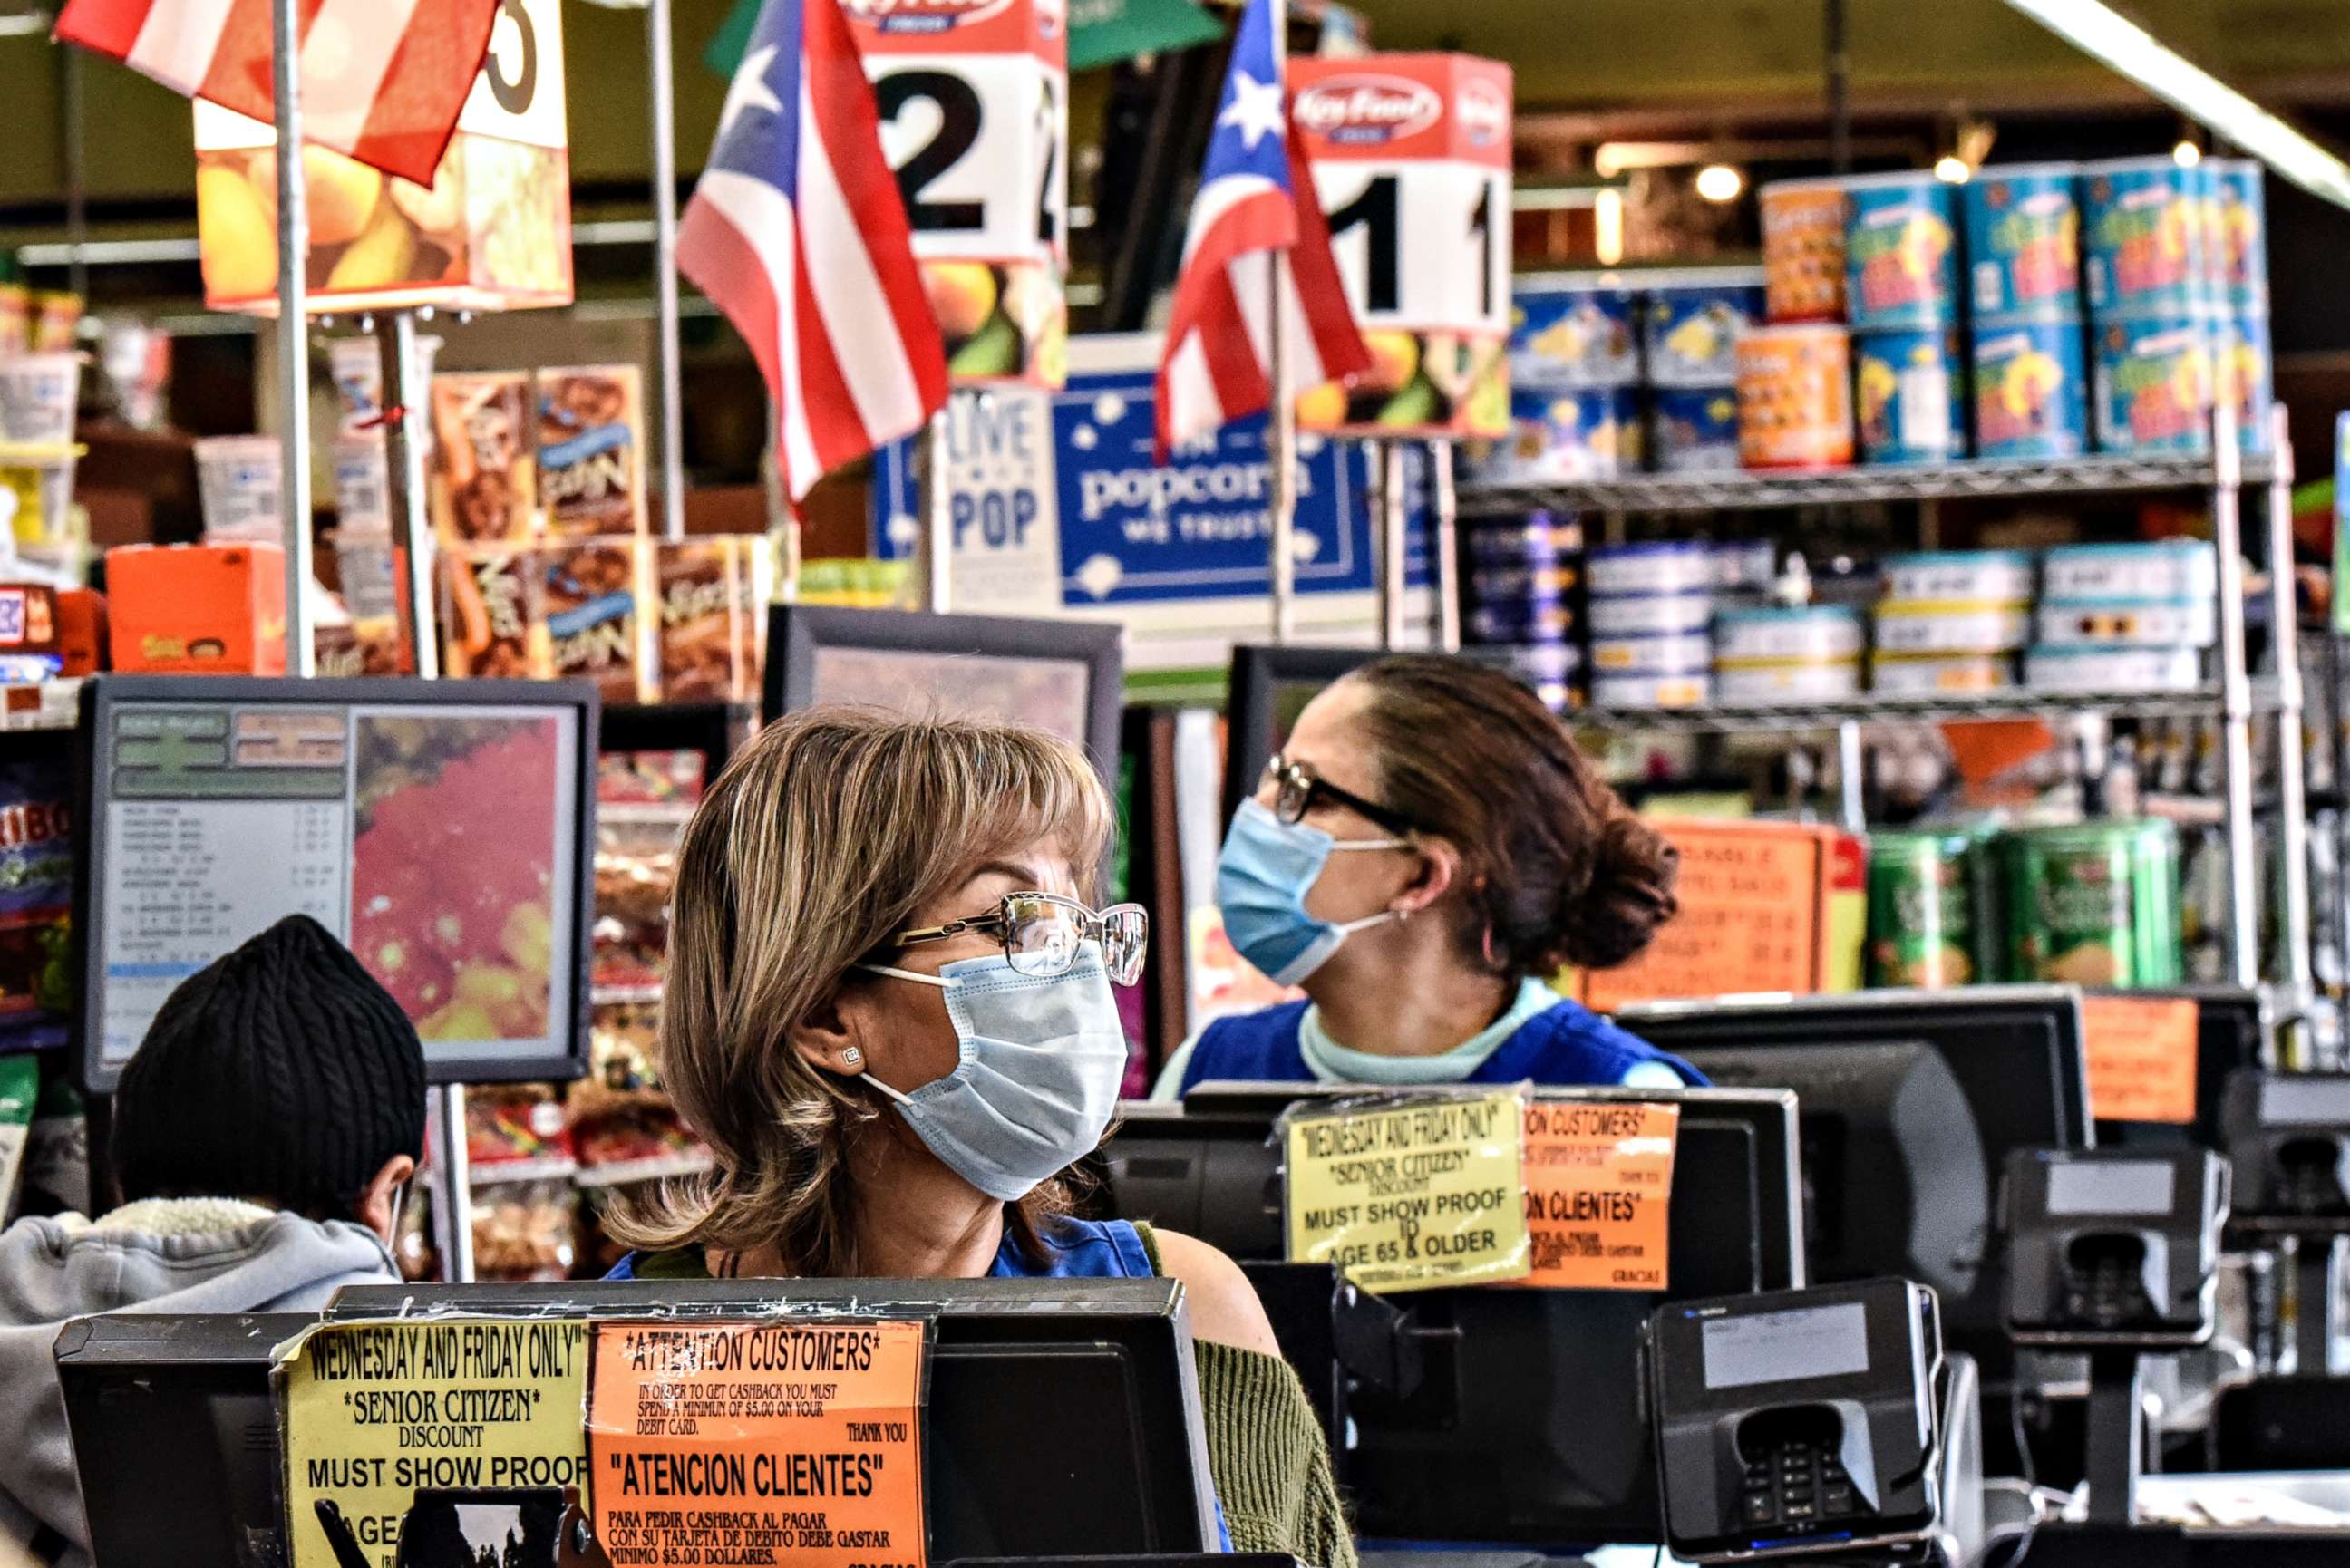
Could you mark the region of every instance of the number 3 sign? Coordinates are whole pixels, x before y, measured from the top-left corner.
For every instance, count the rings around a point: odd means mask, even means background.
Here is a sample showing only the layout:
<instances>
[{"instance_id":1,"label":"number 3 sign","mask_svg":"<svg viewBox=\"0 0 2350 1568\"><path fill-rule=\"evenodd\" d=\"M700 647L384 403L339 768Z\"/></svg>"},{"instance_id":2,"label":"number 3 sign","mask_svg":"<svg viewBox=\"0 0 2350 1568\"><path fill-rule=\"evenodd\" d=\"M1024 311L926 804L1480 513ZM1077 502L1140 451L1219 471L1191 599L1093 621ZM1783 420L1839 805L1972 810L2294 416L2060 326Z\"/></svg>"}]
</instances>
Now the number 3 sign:
<instances>
[{"instance_id":1,"label":"number 3 sign","mask_svg":"<svg viewBox=\"0 0 2350 1568\"><path fill-rule=\"evenodd\" d=\"M1374 358L1374 369L1350 388L1316 388L1300 397L1300 420L1309 426L1399 436L1499 435L1507 429L1506 341L1509 312L1513 75L1504 65L1463 56L1431 54L1298 58L1287 67L1293 107L1349 300Z\"/></svg>"},{"instance_id":2,"label":"number 3 sign","mask_svg":"<svg viewBox=\"0 0 2350 1568\"><path fill-rule=\"evenodd\" d=\"M876 97L885 155L897 176L912 230L913 249L946 339L951 370L958 382L1018 380L1056 388L1066 379L1066 35L1065 0L845 0Z\"/></svg>"}]
</instances>

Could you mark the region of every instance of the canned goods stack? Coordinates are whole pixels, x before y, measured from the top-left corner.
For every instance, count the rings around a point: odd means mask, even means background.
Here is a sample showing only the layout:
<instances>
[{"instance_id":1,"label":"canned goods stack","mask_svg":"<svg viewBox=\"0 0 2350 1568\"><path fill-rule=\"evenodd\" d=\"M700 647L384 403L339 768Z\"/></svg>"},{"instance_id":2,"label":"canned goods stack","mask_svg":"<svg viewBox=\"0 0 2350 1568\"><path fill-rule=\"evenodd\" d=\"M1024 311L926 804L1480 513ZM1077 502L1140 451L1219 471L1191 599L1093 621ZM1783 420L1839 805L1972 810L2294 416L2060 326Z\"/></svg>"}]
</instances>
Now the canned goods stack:
<instances>
[{"instance_id":1,"label":"canned goods stack","mask_svg":"<svg viewBox=\"0 0 2350 1568\"><path fill-rule=\"evenodd\" d=\"M2007 977L2014 981L2128 987L2168 986L2182 982L2179 858L2177 830L2166 820L2142 818L2027 828L2003 833L1997 841L2007 925Z\"/></svg>"},{"instance_id":2,"label":"canned goods stack","mask_svg":"<svg viewBox=\"0 0 2350 1568\"><path fill-rule=\"evenodd\" d=\"M1845 320L1853 274L1847 252L1853 202L1846 180L1805 180L1767 183L1759 192L1764 240L1765 298L1770 325L1750 330L1738 343L1736 389L1741 463L1749 470L1845 467L1853 461L1852 343Z\"/></svg>"},{"instance_id":3,"label":"canned goods stack","mask_svg":"<svg viewBox=\"0 0 2350 1568\"><path fill-rule=\"evenodd\" d=\"M1555 712L1579 705L1577 687L1582 659L1575 626L1574 602L1581 545L1579 524L1539 511L1523 518L1464 521L1462 545L1468 558L1463 628L1465 642L1491 651L1487 657L1531 686Z\"/></svg>"},{"instance_id":4,"label":"canned goods stack","mask_svg":"<svg viewBox=\"0 0 2350 1568\"><path fill-rule=\"evenodd\" d=\"M2217 556L2210 542L2182 539L2140 544L2087 545L2055 547L2045 556L2036 643L2027 657L2027 680L2032 687L2057 691L2190 691L2202 681L2203 651L2216 641Z\"/></svg>"},{"instance_id":5,"label":"canned goods stack","mask_svg":"<svg viewBox=\"0 0 2350 1568\"><path fill-rule=\"evenodd\" d=\"M1878 987L1939 988L1996 980L2003 973L1998 917L1988 872L1991 846L1985 836L1951 831L1870 832L1867 841L1867 984Z\"/></svg>"},{"instance_id":6,"label":"canned goods stack","mask_svg":"<svg viewBox=\"0 0 2350 1568\"><path fill-rule=\"evenodd\" d=\"M2257 160L2206 159L2198 168L2207 182L2206 244L2214 285L2210 295L2215 328L2215 380L2219 396L2232 399L2241 450L2248 454L2267 453L2271 448L2270 411L2273 398L2273 367L2267 269L2263 167Z\"/></svg>"},{"instance_id":7,"label":"canned goods stack","mask_svg":"<svg viewBox=\"0 0 2350 1568\"><path fill-rule=\"evenodd\" d=\"M1646 447L1652 467L1666 473L1723 471L1738 468L1737 344L1742 334L1763 320L1766 275L1762 268L1689 268L1643 276L1640 315L1649 415Z\"/></svg>"},{"instance_id":8,"label":"canned goods stack","mask_svg":"<svg viewBox=\"0 0 2350 1568\"><path fill-rule=\"evenodd\" d=\"M1901 172L1847 178L1846 299L1856 376L1859 456L1870 463L1942 463L1965 456L1964 379L1960 368L1957 236L1952 187L1930 173Z\"/></svg>"},{"instance_id":9,"label":"canned goods stack","mask_svg":"<svg viewBox=\"0 0 2350 1568\"><path fill-rule=\"evenodd\" d=\"M1870 684L1876 691L1892 695L1931 695L2005 688L2013 684L2014 656L2030 639L2033 574L2032 557L2023 551L1917 552L1886 558L1882 597L1876 608Z\"/></svg>"},{"instance_id":10,"label":"canned goods stack","mask_svg":"<svg viewBox=\"0 0 2350 1568\"><path fill-rule=\"evenodd\" d=\"M1711 622L1717 567L1711 546L1700 541L1672 541L1595 547L1588 555L1586 614L1590 629L1590 691L1593 705L1603 709L1642 710L1699 706L1711 700Z\"/></svg>"},{"instance_id":11,"label":"canned goods stack","mask_svg":"<svg viewBox=\"0 0 2350 1568\"><path fill-rule=\"evenodd\" d=\"M1857 612L1839 606L1730 607L1717 611L1712 623L1714 698L1722 703L1756 705L1851 697L1859 691L1863 627Z\"/></svg>"},{"instance_id":12,"label":"canned goods stack","mask_svg":"<svg viewBox=\"0 0 2350 1568\"><path fill-rule=\"evenodd\" d=\"M1639 467L1638 355L1633 290L1614 273L1522 275L1513 281L1513 327L1508 349L1511 373L1511 435L1477 455L1475 476L1484 483L1553 483L1611 477Z\"/></svg>"},{"instance_id":13,"label":"canned goods stack","mask_svg":"<svg viewBox=\"0 0 2350 1568\"><path fill-rule=\"evenodd\" d=\"M1987 459L2065 459L2088 450L2088 426L2080 259L2079 165L2059 162L1985 168L1966 187L1964 201L1973 317L1972 352L1977 452Z\"/></svg>"},{"instance_id":14,"label":"canned goods stack","mask_svg":"<svg viewBox=\"0 0 2350 1568\"><path fill-rule=\"evenodd\" d=\"M2210 181L2201 168L2183 168L2168 156L2111 161L2085 166L2085 270L2091 308L2095 423L2099 446L2109 452L2207 453L2212 403L2211 352L2215 336L2213 239L2205 192Z\"/></svg>"}]
</instances>

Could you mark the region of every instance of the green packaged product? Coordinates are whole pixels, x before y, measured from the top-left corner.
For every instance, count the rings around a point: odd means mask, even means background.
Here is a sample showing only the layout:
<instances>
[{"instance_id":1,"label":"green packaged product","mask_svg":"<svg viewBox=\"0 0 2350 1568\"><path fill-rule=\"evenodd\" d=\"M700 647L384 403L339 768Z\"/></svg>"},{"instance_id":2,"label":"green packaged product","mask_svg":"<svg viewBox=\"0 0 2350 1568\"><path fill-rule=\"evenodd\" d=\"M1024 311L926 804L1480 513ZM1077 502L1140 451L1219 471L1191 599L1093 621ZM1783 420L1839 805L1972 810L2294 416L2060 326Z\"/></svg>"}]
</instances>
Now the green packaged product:
<instances>
[{"instance_id":1,"label":"green packaged product","mask_svg":"<svg viewBox=\"0 0 2350 1568\"><path fill-rule=\"evenodd\" d=\"M2002 836L1998 844L2005 895L2011 979L2103 987L2174 986L2183 980L2180 927L2179 854L2176 829L2167 820L2139 819L2020 829Z\"/></svg>"},{"instance_id":2,"label":"green packaged product","mask_svg":"<svg viewBox=\"0 0 2350 1568\"><path fill-rule=\"evenodd\" d=\"M1982 971L1972 863L1976 847L1966 835L1950 832L1874 832L1868 836L1868 984L1875 987L1947 987L1992 978Z\"/></svg>"}]
</instances>

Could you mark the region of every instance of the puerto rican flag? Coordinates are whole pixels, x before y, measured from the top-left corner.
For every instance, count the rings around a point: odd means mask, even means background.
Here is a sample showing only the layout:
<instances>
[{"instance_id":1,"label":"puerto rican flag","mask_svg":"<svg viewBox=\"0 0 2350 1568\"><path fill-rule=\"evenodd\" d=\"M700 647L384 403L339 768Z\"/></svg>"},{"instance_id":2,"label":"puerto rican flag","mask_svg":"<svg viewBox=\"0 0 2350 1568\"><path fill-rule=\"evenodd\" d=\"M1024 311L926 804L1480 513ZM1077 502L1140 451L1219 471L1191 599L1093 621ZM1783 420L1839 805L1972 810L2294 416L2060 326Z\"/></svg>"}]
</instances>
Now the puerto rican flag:
<instances>
[{"instance_id":1,"label":"puerto rican flag","mask_svg":"<svg viewBox=\"0 0 2350 1568\"><path fill-rule=\"evenodd\" d=\"M1288 253L1284 315L1293 392L1360 374L1371 366L1347 303L1309 171L1293 134L1273 52L1274 0L1249 0L1243 11L1187 234L1156 389L1158 457L1162 462L1173 446L1271 406L1270 280L1276 254Z\"/></svg>"},{"instance_id":2,"label":"puerto rican flag","mask_svg":"<svg viewBox=\"0 0 2350 1568\"><path fill-rule=\"evenodd\" d=\"M789 495L796 502L827 472L921 427L947 398L948 378L942 340L910 249L910 231L899 191L881 151L875 99L837 0L766 0L725 99L712 151L682 219L677 249L679 269L721 308L746 340L766 379L779 419L777 453Z\"/></svg>"},{"instance_id":3,"label":"puerto rican flag","mask_svg":"<svg viewBox=\"0 0 2350 1568\"><path fill-rule=\"evenodd\" d=\"M429 186L485 59L500 0L299 0L303 137L393 174ZM122 62L173 90L266 122L274 120L271 0L69 0L57 22L56 36Z\"/></svg>"}]
</instances>

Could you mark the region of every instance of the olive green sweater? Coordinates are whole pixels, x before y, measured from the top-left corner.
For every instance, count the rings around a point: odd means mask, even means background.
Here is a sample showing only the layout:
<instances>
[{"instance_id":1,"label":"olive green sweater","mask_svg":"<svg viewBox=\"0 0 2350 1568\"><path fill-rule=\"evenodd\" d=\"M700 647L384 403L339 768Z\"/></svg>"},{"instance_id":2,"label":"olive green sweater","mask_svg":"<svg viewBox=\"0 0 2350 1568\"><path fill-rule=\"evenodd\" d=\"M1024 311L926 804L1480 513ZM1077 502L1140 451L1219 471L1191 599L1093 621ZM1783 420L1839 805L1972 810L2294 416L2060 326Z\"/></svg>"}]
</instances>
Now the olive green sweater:
<instances>
[{"instance_id":1,"label":"olive green sweater","mask_svg":"<svg viewBox=\"0 0 2350 1568\"><path fill-rule=\"evenodd\" d=\"M1235 1552L1274 1552L1296 1558L1306 1568L1357 1568L1356 1553L1338 1494L1324 1436L1295 1371L1278 1357L1220 1343L1194 1341L1211 1473ZM639 1257L633 1270L639 1279L697 1279L708 1277L699 1248ZM1164 1274L1154 1237L1148 1225L1136 1226L1154 1269Z\"/></svg>"}]
</instances>

